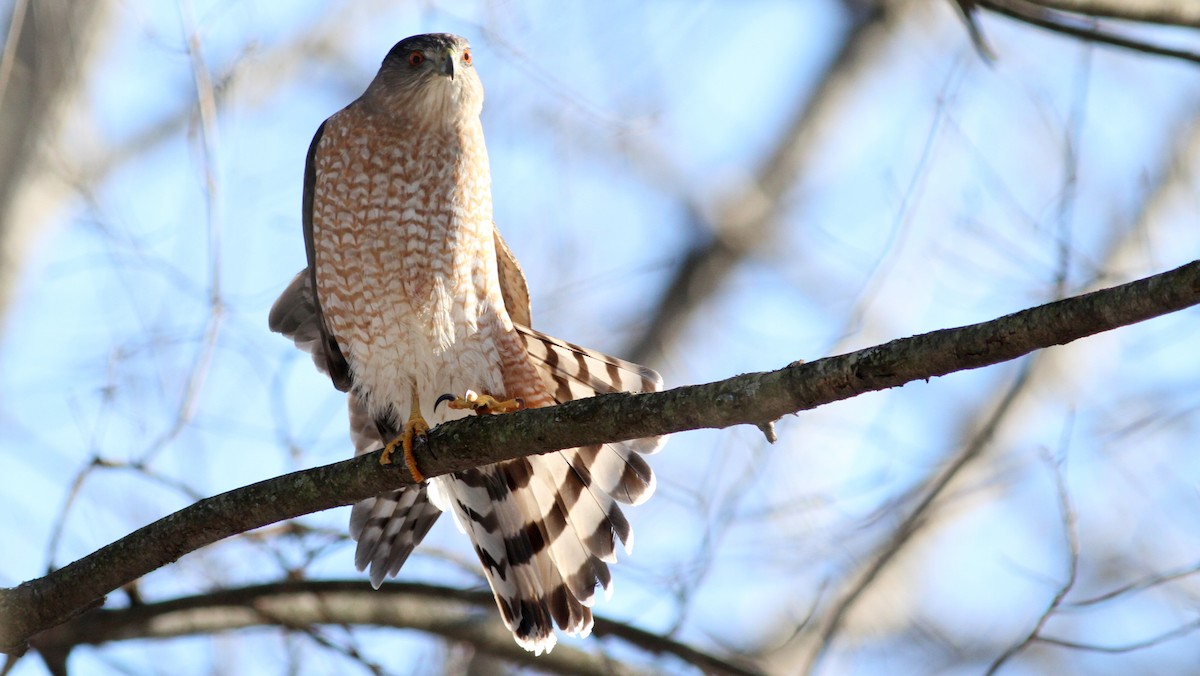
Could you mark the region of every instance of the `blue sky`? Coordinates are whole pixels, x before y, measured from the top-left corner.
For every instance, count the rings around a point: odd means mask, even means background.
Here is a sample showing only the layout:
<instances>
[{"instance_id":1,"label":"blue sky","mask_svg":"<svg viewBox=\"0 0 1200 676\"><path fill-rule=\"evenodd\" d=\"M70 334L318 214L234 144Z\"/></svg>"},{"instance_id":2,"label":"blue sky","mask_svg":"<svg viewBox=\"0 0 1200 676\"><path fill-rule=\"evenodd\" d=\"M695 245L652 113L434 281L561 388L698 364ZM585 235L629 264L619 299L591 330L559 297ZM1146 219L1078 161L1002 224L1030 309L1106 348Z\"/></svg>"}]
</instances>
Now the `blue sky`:
<instances>
[{"instance_id":1,"label":"blue sky","mask_svg":"<svg viewBox=\"0 0 1200 676\"><path fill-rule=\"evenodd\" d=\"M616 355L632 344L695 232L687 205L717 214L753 186L754 172L822 71L846 24L835 2L803 2L530 3L116 3L95 53L82 104L51 145L54 170L72 180L65 198L48 202L0 346L0 506L21 524L0 531L0 582L9 586L66 563L203 496L349 456L343 400L288 341L266 331L266 311L304 261L298 210L304 154L316 125L359 94L392 44L409 34L449 30L470 38L487 92L484 121L491 156L497 221L528 274L538 329ZM1068 294L1165 271L1200 255L1194 125L1200 70L1158 59L1096 48L989 17L983 25L1001 58L993 68L979 63L949 8L929 2L878 40L866 74L834 93L776 223L653 365L672 386L713 380L991 318L1054 299L1060 276ZM934 521L874 587L822 663L823 672L975 672L1030 627L1063 578L1068 560L1052 455L1073 506L1080 549L1078 599L1200 558L1198 482L1195 309L1046 352L985 456L955 483ZM916 383L784 419L773 447L755 429L677 434L652 461L661 487L653 501L627 512L636 532L636 551L615 568L616 594L598 612L711 650L779 648L771 666L787 672L798 649L786 639L813 605L823 605L900 517L903 495L956 453L1024 364L1017 363ZM233 636L83 649L73 659L81 673L279 673L288 650L273 633ZM142 592L151 600L280 578L280 561L300 562L306 547L235 540L206 549L144 579ZM1195 585L1187 578L1173 586L1053 618L1048 631L1099 645L1130 643L1189 621ZM1061 667L1099 673L1192 666L1199 639L1191 635L1121 656L1035 647L1009 672ZM194 28L213 79L233 78L207 142L195 118L103 172L96 169L153 125L194 107L197 90L183 35ZM479 580L445 561L472 562L468 544L446 520L406 566L401 578L471 586ZM410 632L370 632L372 656L400 673L440 654L434 643ZM354 577L351 545L323 548L307 569L313 577ZM345 667L344 659L311 645L290 648L313 674ZM90 472L73 495L74 478L97 456L115 464L148 461L150 474L120 468ZM307 516L304 523L342 533L348 509ZM218 280L223 311L215 323L209 298ZM14 673L42 674L40 662L26 658ZM47 550L70 495L61 539Z\"/></svg>"}]
</instances>

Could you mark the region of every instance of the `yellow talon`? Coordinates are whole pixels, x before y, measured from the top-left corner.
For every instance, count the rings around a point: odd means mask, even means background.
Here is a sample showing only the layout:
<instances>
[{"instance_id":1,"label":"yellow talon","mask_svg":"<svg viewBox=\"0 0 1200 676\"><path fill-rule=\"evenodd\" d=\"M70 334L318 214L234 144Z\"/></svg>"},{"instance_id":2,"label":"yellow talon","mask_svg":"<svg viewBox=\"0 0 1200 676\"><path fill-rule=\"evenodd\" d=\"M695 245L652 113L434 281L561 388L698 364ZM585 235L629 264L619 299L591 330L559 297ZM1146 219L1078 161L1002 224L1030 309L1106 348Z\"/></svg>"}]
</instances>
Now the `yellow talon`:
<instances>
[{"instance_id":1,"label":"yellow talon","mask_svg":"<svg viewBox=\"0 0 1200 676\"><path fill-rule=\"evenodd\" d=\"M417 466L413 452L414 442L418 437L424 439L431 428L421 415L415 384L412 390L412 400L410 416L408 420L404 425L401 434L387 444L384 448L379 460L381 465L387 465L392 464L397 445L401 447L406 466L414 480L419 483L427 479Z\"/></svg>"},{"instance_id":2,"label":"yellow talon","mask_svg":"<svg viewBox=\"0 0 1200 676\"><path fill-rule=\"evenodd\" d=\"M436 402L446 401L449 408L461 410L472 410L478 415L502 414L519 410L524 407L524 400L517 398L500 401L487 394L480 394L468 389L462 398L451 395L442 395Z\"/></svg>"}]
</instances>

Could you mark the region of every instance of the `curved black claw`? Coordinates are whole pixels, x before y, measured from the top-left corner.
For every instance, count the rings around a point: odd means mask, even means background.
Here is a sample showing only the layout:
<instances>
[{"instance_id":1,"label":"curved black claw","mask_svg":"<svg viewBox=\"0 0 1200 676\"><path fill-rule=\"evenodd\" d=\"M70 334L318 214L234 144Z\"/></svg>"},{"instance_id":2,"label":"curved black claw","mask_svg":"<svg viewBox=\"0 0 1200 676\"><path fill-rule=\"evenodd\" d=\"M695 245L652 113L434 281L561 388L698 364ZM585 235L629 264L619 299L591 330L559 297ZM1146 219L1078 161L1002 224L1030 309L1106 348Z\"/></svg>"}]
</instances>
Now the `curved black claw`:
<instances>
[{"instance_id":1,"label":"curved black claw","mask_svg":"<svg viewBox=\"0 0 1200 676\"><path fill-rule=\"evenodd\" d=\"M457 395L448 393L440 396L438 398L435 402L434 407L435 412L440 404L444 401L453 401L457 399Z\"/></svg>"}]
</instances>

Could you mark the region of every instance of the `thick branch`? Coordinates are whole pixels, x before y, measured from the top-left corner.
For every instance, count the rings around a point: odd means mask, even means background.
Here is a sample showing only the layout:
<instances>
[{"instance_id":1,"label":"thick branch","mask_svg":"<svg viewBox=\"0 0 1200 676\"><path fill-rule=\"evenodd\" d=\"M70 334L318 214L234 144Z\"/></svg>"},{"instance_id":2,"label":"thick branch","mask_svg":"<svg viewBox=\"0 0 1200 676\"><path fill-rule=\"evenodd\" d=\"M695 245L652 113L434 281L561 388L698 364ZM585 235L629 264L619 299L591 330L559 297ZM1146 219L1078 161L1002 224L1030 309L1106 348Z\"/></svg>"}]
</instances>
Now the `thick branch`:
<instances>
[{"instance_id":1,"label":"thick branch","mask_svg":"<svg viewBox=\"0 0 1200 676\"><path fill-rule=\"evenodd\" d=\"M490 592L397 582L374 589L365 581L327 580L299 580L225 590L162 602L91 612L36 636L34 643L38 651L64 654L76 646L135 639L165 639L255 627L313 627L322 624L411 628L468 643L477 649L514 663L536 665L537 670L565 674L621 674L619 662L562 646L540 658L518 646L496 613L496 602ZM670 640L597 616L592 635L618 638L656 654L669 654L712 674L750 674L754 672Z\"/></svg>"},{"instance_id":2,"label":"thick branch","mask_svg":"<svg viewBox=\"0 0 1200 676\"><path fill-rule=\"evenodd\" d=\"M1036 307L981 324L941 330L806 364L797 362L777 371L742 375L722 381L642 395L614 394L500 416L465 419L440 426L430 434L428 448L419 449L420 463L428 475L435 476L511 458L559 449L706 428L723 428L739 424L765 424L779 417L864 393L1010 360L1028 353L1200 304L1200 260L1174 270L1116 287ZM284 475L208 498L149 525L49 575L0 592L0 652L19 653L30 637L101 603L106 593L205 545L254 528L357 501L411 480L402 465L380 468L375 453L339 463Z\"/></svg>"},{"instance_id":3,"label":"thick branch","mask_svg":"<svg viewBox=\"0 0 1200 676\"><path fill-rule=\"evenodd\" d=\"M201 635L260 626L309 627L324 625L384 626L415 629L473 645L476 649L513 663L528 664L548 673L608 675L633 672L612 659L563 646L539 658L516 644L495 611L495 601L490 593L411 583L389 583L374 591L366 581L291 581L232 589L162 602L91 612L38 635L33 641L39 652L64 655L77 645L97 645L114 641ZM656 636L614 621L596 618L593 635L616 637L656 654L673 655L709 673L749 674L754 672L673 641Z\"/></svg>"}]
</instances>

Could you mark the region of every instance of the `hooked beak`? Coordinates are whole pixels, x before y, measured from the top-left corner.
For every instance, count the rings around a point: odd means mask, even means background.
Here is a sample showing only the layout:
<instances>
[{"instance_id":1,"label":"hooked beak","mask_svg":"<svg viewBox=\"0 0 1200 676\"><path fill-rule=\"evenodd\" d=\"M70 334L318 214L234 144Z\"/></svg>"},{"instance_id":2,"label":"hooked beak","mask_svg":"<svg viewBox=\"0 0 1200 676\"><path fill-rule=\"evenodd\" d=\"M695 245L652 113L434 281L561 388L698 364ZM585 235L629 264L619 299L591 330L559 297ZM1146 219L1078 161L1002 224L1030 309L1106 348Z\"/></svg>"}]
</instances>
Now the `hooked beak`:
<instances>
[{"instance_id":1,"label":"hooked beak","mask_svg":"<svg viewBox=\"0 0 1200 676\"><path fill-rule=\"evenodd\" d=\"M439 67L440 73L449 77L452 81L455 77L455 56L453 51L448 50L442 57Z\"/></svg>"}]
</instances>

